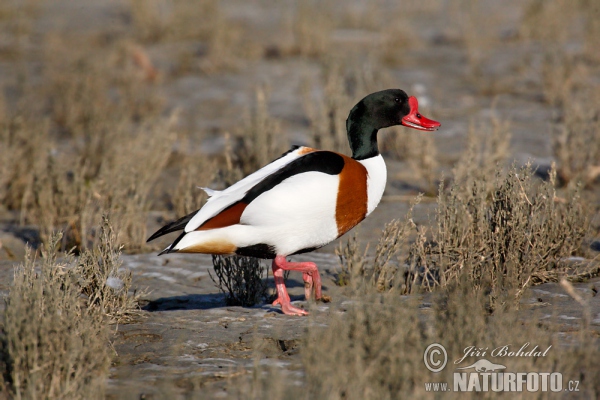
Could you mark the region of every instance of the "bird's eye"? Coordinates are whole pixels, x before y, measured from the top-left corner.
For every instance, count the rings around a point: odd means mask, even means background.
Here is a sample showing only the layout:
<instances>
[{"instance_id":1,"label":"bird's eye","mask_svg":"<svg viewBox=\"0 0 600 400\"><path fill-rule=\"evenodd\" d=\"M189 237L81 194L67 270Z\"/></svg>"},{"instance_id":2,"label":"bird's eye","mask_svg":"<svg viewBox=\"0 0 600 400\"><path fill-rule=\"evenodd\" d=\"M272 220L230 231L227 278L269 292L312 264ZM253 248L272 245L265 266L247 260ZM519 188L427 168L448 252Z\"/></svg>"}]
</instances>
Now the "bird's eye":
<instances>
[{"instance_id":1,"label":"bird's eye","mask_svg":"<svg viewBox=\"0 0 600 400\"><path fill-rule=\"evenodd\" d=\"M416 117L420 119L422 117L420 113L418 113L417 112Z\"/></svg>"},{"instance_id":2,"label":"bird's eye","mask_svg":"<svg viewBox=\"0 0 600 400\"><path fill-rule=\"evenodd\" d=\"M401 100L399 98L395 98L395 102L399 103L398 102Z\"/></svg>"}]
</instances>

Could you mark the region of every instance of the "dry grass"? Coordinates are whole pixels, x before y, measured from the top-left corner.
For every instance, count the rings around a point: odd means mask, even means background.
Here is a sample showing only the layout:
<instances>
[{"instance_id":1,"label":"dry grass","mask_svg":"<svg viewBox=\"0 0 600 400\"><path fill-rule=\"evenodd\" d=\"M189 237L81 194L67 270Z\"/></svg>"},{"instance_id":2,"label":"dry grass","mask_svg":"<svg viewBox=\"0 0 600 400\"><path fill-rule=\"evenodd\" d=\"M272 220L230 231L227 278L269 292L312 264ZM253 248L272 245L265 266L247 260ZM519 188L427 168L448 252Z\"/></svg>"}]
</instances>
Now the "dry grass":
<instances>
[{"instance_id":1,"label":"dry grass","mask_svg":"<svg viewBox=\"0 0 600 400\"><path fill-rule=\"evenodd\" d=\"M303 88L303 104L308 118L310 122L312 141L311 145L316 148L332 150L345 154L350 154L348 143L345 122L348 112L354 104L347 91L343 74L341 72L341 66L336 63L330 63L324 73L322 94L315 95L312 90L312 86L306 82Z\"/></svg>"},{"instance_id":2,"label":"dry grass","mask_svg":"<svg viewBox=\"0 0 600 400\"><path fill-rule=\"evenodd\" d=\"M121 238L130 250L142 249L146 236L145 225L146 215L151 206L150 195L155 182L170 155L169 143L174 139L171 128L175 121L158 116L160 100L151 94L148 87L144 86L133 70L122 72L118 50L107 50L102 54L65 54L64 58L50 58L45 70L45 84L38 88L27 86L22 102L40 103L36 96L41 96L43 105L47 105L47 116L43 109L39 110L41 117L35 114L35 109L23 107L1 116L3 166L0 179L2 202L7 208L21 211L21 221L40 226L43 240L47 241L52 231L59 229L65 230L64 248L88 246L96 241L92 227L99 224L102 210L111 215ZM58 40L49 44L54 52L66 52L65 44Z\"/></svg>"},{"instance_id":3,"label":"dry grass","mask_svg":"<svg viewBox=\"0 0 600 400\"><path fill-rule=\"evenodd\" d=\"M380 237L377 245L373 262L370 280L378 291L385 291L397 285L397 281L403 266L398 258L398 253L402 245L404 244L415 225L412 219L412 210L414 206L420 202L420 195L412 205L406 217L405 221L393 220L385 225Z\"/></svg>"},{"instance_id":4,"label":"dry grass","mask_svg":"<svg viewBox=\"0 0 600 400\"><path fill-rule=\"evenodd\" d=\"M382 151L388 156L406 162L408 167L417 181L423 185L422 189L428 196L436 192L439 167L438 152L433 135L416 133L408 128L395 127L389 129L389 133L382 139Z\"/></svg>"},{"instance_id":5,"label":"dry grass","mask_svg":"<svg viewBox=\"0 0 600 400\"><path fill-rule=\"evenodd\" d=\"M181 155L182 159L179 177L176 188L173 193L169 198L176 215L186 215L201 208L207 198L206 193L197 185L202 184L204 188L215 178L216 172L216 167L214 162L209 161L204 157L200 155L191 155L186 154Z\"/></svg>"},{"instance_id":6,"label":"dry grass","mask_svg":"<svg viewBox=\"0 0 600 400\"><path fill-rule=\"evenodd\" d=\"M353 235L348 237L346 241L340 241L335 250L335 253L339 260L340 269L337 273L335 283L339 286L347 286L353 283L356 284L358 277L362 276L367 266L368 245L364 250L361 250L358 241L358 230L355 228Z\"/></svg>"},{"instance_id":7,"label":"dry grass","mask_svg":"<svg viewBox=\"0 0 600 400\"><path fill-rule=\"evenodd\" d=\"M141 310L139 306L139 299L146 294L145 290L132 289L132 272L122 270L121 251L123 247L117 244L117 237L108 217L104 216L100 227L99 242L93 249L87 249L80 255L75 272L78 276L79 290L86 300L88 308L97 308L104 315L107 322L112 324L130 322L142 316Z\"/></svg>"},{"instance_id":8,"label":"dry grass","mask_svg":"<svg viewBox=\"0 0 600 400\"><path fill-rule=\"evenodd\" d=\"M0 368L4 376L4 390L16 399L57 398L92 399L102 398L110 361L107 331L100 308L88 307L81 297L77 276L72 268L74 260L69 257L58 261L56 249L60 239L59 235L52 237L43 254L38 273L35 260L29 251L23 264L16 269L13 285L6 301L0 344Z\"/></svg>"},{"instance_id":9,"label":"dry grass","mask_svg":"<svg viewBox=\"0 0 600 400\"><path fill-rule=\"evenodd\" d=\"M546 102L554 106L558 110L559 120L552 126L554 155L557 162L558 175L562 183L582 181L588 188L600 174L598 162L600 155L598 148L598 117L596 111L600 102L598 95L598 85L592 77L596 74L598 64L597 51L591 50L597 45L600 13L592 3L584 1L573 3L564 1L546 2L534 1L525 8L521 30L521 36L525 40L541 47L543 56L540 70L541 80L540 85Z\"/></svg>"},{"instance_id":10,"label":"dry grass","mask_svg":"<svg viewBox=\"0 0 600 400\"><path fill-rule=\"evenodd\" d=\"M455 368L453 361L461 358L466 347L470 346L494 348L508 344L517 349L523 344L530 343L544 350L552 346L545 357L501 357L492 359L517 372L561 372L565 378L580 379L581 398L596 398L600 392L600 386L594 378L600 370L597 347L592 334L582 325L574 335L580 337L579 345L562 346L555 317L542 324L521 318L516 312L499 311L490 316L485 307L486 298L481 292L474 292L463 278L431 298L433 305L424 307L414 296L401 296L392 292L382 295L361 295L344 314L331 316L326 328L317 323L308 325L301 351L306 378L301 390L284 379L276 369L266 369L267 375L260 374L264 369L257 364L249 387L241 386L239 393L251 393L251 398L278 398L305 399L316 398L339 399L395 399L400 397L431 398L433 394L425 390L425 382L448 382L452 385ZM447 349L449 363L441 373L435 374L426 369L423 360L425 348L432 343L440 343ZM498 394L491 392L452 392L443 395L449 398L494 398ZM527 398L547 398L548 393L526 393ZM465 366L474 359L468 358L459 366Z\"/></svg>"},{"instance_id":11,"label":"dry grass","mask_svg":"<svg viewBox=\"0 0 600 400\"><path fill-rule=\"evenodd\" d=\"M525 289L532 285L558 279L571 271L563 265L564 259L575 253L581 246L586 230L587 218L577 190L566 192L560 198L555 189L556 171L551 171L551 180L538 184L534 181L532 169L512 167L504 176L499 170L494 178L490 178L486 181L474 181L471 185L456 181L448 193L441 188L435 225L432 229L432 242L419 257L416 265L427 269L438 268L440 272L439 284L444 286L456 280L464 273L469 279L469 284L489 295L490 307L501 305L516 306ZM493 182L490 189L489 180Z\"/></svg>"},{"instance_id":12,"label":"dry grass","mask_svg":"<svg viewBox=\"0 0 600 400\"><path fill-rule=\"evenodd\" d=\"M62 234L52 234L39 263L28 249L24 263L15 269L14 280L7 298L0 331L0 370L4 379L0 384L0 388L15 399L58 398L90 399L103 397L110 362L113 352L110 348L107 325L118 323L127 323L142 315L137 301L144 291L131 291L132 273L121 270L120 248L116 243L116 236L106 216L100 228L100 241L97 247L85 250L77 260L70 252L59 260L58 255Z\"/></svg>"},{"instance_id":13,"label":"dry grass","mask_svg":"<svg viewBox=\"0 0 600 400\"><path fill-rule=\"evenodd\" d=\"M392 9L379 10L380 13L394 22L382 30L380 43L377 51L378 57L384 65L396 67L407 64L407 56L411 50L422 49L425 43L419 36L417 26L418 26L417 19L425 14L434 12L439 6L439 4L432 5L431 2L410 2L412 3L394 4L388 5Z\"/></svg>"},{"instance_id":14,"label":"dry grass","mask_svg":"<svg viewBox=\"0 0 600 400\"><path fill-rule=\"evenodd\" d=\"M241 144L240 148L235 151L237 157L235 161L245 176L261 168L290 149L289 140L282 130L280 122L269 114L268 107L268 93L266 89L258 86L255 90L255 101L253 102L254 108L246 111L245 121L242 130L238 133L237 138Z\"/></svg>"},{"instance_id":15,"label":"dry grass","mask_svg":"<svg viewBox=\"0 0 600 400\"><path fill-rule=\"evenodd\" d=\"M589 187L599 180L600 172L600 124L600 116L597 111L600 104L600 96L596 93L592 93L581 101L574 102L570 101L565 104L562 124L557 124L553 129L553 150L558 166L558 175L562 183L580 182Z\"/></svg>"},{"instance_id":16,"label":"dry grass","mask_svg":"<svg viewBox=\"0 0 600 400\"><path fill-rule=\"evenodd\" d=\"M78 38L52 33L39 46L38 55L42 61L38 76L25 69L14 93L18 93L18 98L2 99L0 110L0 155L3 161L0 171L0 199L5 209L19 211L19 223L40 226L42 241L47 241L54 230L64 230L63 249L75 247L82 249L97 243L98 237L93 227L99 224L102 213L109 214L126 251L140 251L146 249L146 220L149 209L166 206L150 199L163 197L161 191L171 190L170 185L155 185L173 153L171 142L175 141L176 113L165 117L163 101L153 83L160 74L142 47L136 44L136 39L95 36ZM143 42L193 38L207 42L210 46L207 69L220 70L230 52L229 39L219 37L221 31L226 37L229 31L216 2L208 1L196 6L184 1L176 1L171 6L164 2L132 2L134 31ZM173 193L166 203L177 212L198 209L204 198L192 183L205 184L212 178L214 167L209 161L194 164L192 155L186 153L182 162L175 165L180 177ZM248 130L269 135L276 122L266 114L266 99L258 92L258 111L252 115ZM253 168L276 152L277 156L288 148L285 138L282 143L272 139L274 150L263 154L254 152L261 159L243 169ZM209 25L200 23L192 17L200 14Z\"/></svg>"},{"instance_id":17,"label":"dry grass","mask_svg":"<svg viewBox=\"0 0 600 400\"><path fill-rule=\"evenodd\" d=\"M454 167L453 172L453 178L455 181L470 184L475 181L491 183L490 178L495 175L498 168L504 166L509 156L511 135L510 128L510 122L501 120L498 117L494 116L488 121L478 123L471 121L468 132L467 137L466 149Z\"/></svg>"},{"instance_id":18,"label":"dry grass","mask_svg":"<svg viewBox=\"0 0 600 400\"><path fill-rule=\"evenodd\" d=\"M147 45L162 43L170 43L185 44L176 56L177 64L173 70L174 75L197 73L213 74L227 70L235 70L243 59L255 59L261 54L261 48L257 44L248 39L244 28L240 22L227 19L221 9L220 1L214 0L188 1L184 0L131 0L127 12L131 19L131 25L132 35L134 39Z\"/></svg>"},{"instance_id":19,"label":"dry grass","mask_svg":"<svg viewBox=\"0 0 600 400\"><path fill-rule=\"evenodd\" d=\"M40 11L41 3L39 0L29 0L25 1L7 1L0 3L0 29L3 34L2 40L0 42L0 59L9 60L18 60L25 55L28 51L32 41L34 29L34 22Z\"/></svg>"},{"instance_id":20,"label":"dry grass","mask_svg":"<svg viewBox=\"0 0 600 400\"><path fill-rule=\"evenodd\" d=\"M450 12L455 25L460 31L460 35L465 51L470 69L469 76L476 81L478 78L485 81L483 68L488 61L494 50L499 48L501 44L502 26L507 24L503 21L504 13L495 13L491 11L491 4L484 2L474 2L458 0L451 3L450 8Z\"/></svg>"},{"instance_id":21,"label":"dry grass","mask_svg":"<svg viewBox=\"0 0 600 400\"><path fill-rule=\"evenodd\" d=\"M162 0L131 0L127 11L131 17L133 30L137 39L143 42L150 43L191 39L200 39L205 40L211 37L213 29L217 24L222 23L218 1L212 0L204 0L192 2L177 0L172 1Z\"/></svg>"},{"instance_id":22,"label":"dry grass","mask_svg":"<svg viewBox=\"0 0 600 400\"><path fill-rule=\"evenodd\" d=\"M414 232L416 225L413 220L413 208L421 202L422 194L414 199L406 216L402 219L394 219L385 225L378 240L373 257L368 256L368 244L364 250L360 249L356 232L345 241L340 243L336 250L341 270L338 274L336 283L340 286L350 285L353 290L368 291L373 288L380 292L387 291L398 286L404 278L406 266L402 252L408 249L408 239Z\"/></svg>"},{"instance_id":23,"label":"dry grass","mask_svg":"<svg viewBox=\"0 0 600 400\"><path fill-rule=\"evenodd\" d=\"M330 37L333 27L332 23L331 10L327 9L329 4L312 0L297 2L292 25L292 29L296 50L300 55L308 57L318 57L324 55L330 48L331 37Z\"/></svg>"},{"instance_id":24,"label":"dry grass","mask_svg":"<svg viewBox=\"0 0 600 400\"><path fill-rule=\"evenodd\" d=\"M131 1L127 10L131 25L120 37L72 39L53 33L39 46L43 68L39 77L25 69L17 87L20 99L16 108L13 98L1 114L0 155L5 162L0 167L0 197L5 208L20 211L19 223L39 225L45 241L54 229L65 230L64 247L86 247L97 240L91 227L97 225L102 212L109 213L128 252L144 250L145 216L150 209L172 208L177 214L198 209L205 197L194 186L211 180L213 167L188 156L172 169L180 176L174 192L168 185L157 184L159 173L173 152L167 144L175 138L176 121L164 117L162 100L148 75L159 74L141 45L187 40L208 45L208 53L197 57L192 54L193 71L219 71L229 57L254 57L236 50L240 46L250 50L248 34L239 39L226 39L231 26L218 2L204 1L193 5L187 1L154 1L148 2ZM329 39L334 28L380 30L374 20L399 10L382 8L381 4L368 10L350 8L338 17L331 17L332 3L324 13L309 4L297 4L295 28L297 45L306 47L297 54L317 56L322 72L322 81L304 87L305 109L311 126L312 146L348 153L344 121L351 106L365 93L398 83L373 56L366 62L356 55L329 50ZM519 36L523 41L547 43L557 40L555 57L547 56L542 82L548 101L564 105L564 125L554 130L559 177L565 181L584 179L589 186L597 177L593 146L586 146L584 157L580 157L582 143L594 143L593 105L587 110L578 105L585 101L564 102L582 83L592 68L576 54L562 57L563 43L584 37L586 46L593 41L594 22L586 16L582 30L555 31L549 28L566 4L560 2L553 6L531 5L524 14ZM264 165L288 148L288 140L281 132L281 124L267 112L268 90L258 87L253 107L248 113L243 129L233 133L243 144L231 143L231 151L240 157L214 166L224 171L243 170L215 177L217 186L225 176L228 183ZM406 162L427 193L434 193L439 169L432 136L401 134L385 147ZM461 32L475 61L481 48L497 42L499 19L492 23L466 16L468 20ZM506 135L509 128L503 122L493 120L492 137L481 154L476 146L471 155L479 160L492 156L502 160L508 150ZM435 1L404 7L402 18L434 14L445 8ZM579 3L567 14L569 22L586 13L588 7ZM399 22L383 32L396 40L404 40L394 29L413 26ZM10 7L9 11L31 19L36 15L35 7L21 12ZM166 198L165 192L174 194L164 203L152 202L150 198ZM486 6L480 5L471 12L477 16L484 13ZM137 60L140 51L148 61L143 67ZM216 63L211 67L200 67L204 59ZM447 10L461 9L461 3L452 3ZM476 64L485 65L488 56L483 56ZM551 87L565 81L566 88ZM476 30L468 24L479 24ZM88 44L94 51L85 51Z\"/></svg>"}]
</instances>

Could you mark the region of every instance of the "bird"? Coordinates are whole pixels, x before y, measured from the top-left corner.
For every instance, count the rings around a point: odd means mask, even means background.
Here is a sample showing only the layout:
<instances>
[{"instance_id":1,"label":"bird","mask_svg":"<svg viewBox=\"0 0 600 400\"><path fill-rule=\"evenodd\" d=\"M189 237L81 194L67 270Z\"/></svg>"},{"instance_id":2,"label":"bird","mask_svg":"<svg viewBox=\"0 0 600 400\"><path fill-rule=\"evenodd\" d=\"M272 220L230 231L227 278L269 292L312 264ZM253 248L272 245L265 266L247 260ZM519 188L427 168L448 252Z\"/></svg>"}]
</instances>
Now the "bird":
<instances>
[{"instance_id":1,"label":"bird","mask_svg":"<svg viewBox=\"0 0 600 400\"><path fill-rule=\"evenodd\" d=\"M180 235L159 254L178 253L196 253L247 256L271 260L277 296L272 305L280 305L283 313L290 315L308 315L307 311L292 305L284 281L284 271L289 270L302 272L306 299L322 300L321 279L316 263L310 262L290 262L287 258L292 255L314 251L343 235L372 213L382 198L386 184L387 174L385 163L378 149L377 134L380 129L400 125L422 131L436 131L442 124L427 118L419 113L417 99L400 89L388 89L368 94L352 108L346 120L348 142L352 153L351 157L334 151L320 150L305 146L296 146L275 160L222 191L204 188L209 197L201 208L164 226L149 237L148 242L171 232L182 231Z\"/></svg>"}]
</instances>

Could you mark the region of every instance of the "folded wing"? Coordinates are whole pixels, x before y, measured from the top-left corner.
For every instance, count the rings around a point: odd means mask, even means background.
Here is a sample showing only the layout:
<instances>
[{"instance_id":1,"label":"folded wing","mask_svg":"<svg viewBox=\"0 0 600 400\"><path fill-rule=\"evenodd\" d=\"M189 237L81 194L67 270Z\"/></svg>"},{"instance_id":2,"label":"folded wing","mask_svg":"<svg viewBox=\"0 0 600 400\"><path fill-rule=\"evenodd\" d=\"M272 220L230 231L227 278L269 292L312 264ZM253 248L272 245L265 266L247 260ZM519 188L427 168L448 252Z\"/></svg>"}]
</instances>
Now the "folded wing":
<instances>
[{"instance_id":1,"label":"folded wing","mask_svg":"<svg viewBox=\"0 0 600 400\"><path fill-rule=\"evenodd\" d=\"M307 147L295 147L277 159L255 172L222 191L210 191L210 196L206 203L202 208L191 213L163 227L156 232L147 240L148 242L166 234L183 229L187 232L193 231L201 227L208 229L227 225L238 220L244 207L238 203L259 183L283 168L287 165L302 157L315 151Z\"/></svg>"}]
</instances>

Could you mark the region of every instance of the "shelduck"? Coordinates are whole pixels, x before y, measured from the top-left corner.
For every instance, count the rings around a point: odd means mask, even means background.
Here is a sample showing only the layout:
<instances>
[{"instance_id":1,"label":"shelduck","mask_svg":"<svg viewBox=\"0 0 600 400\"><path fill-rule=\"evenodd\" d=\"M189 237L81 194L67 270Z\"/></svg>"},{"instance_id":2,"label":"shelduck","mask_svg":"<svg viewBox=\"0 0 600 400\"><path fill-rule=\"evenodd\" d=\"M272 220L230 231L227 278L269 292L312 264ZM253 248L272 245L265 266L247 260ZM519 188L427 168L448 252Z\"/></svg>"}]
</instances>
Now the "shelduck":
<instances>
[{"instance_id":1,"label":"shelduck","mask_svg":"<svg viewBox=\"0 0 600 400\"><path fill-rule=\"evenodd\" d=\"M322 299L321 280L316 264L311 262L288 262L286 256L313 251L329 243L353 228L373 211L380 201L385 188L387 172L384 161L378 150L377 133L379 129L397 125L403 125L418 130L433 131L441 127L441 123L426 118L419 113L417 99L398 89L390 89L369 94L352 108L346 122L347 132L352 157L331 151L314 149L309 147L295 147L269 164L222 191L206 190L210 197L202 208L163 227L151 236L148 241L175 231L184 230L173 243L159 254L181 252L179 253L234 254L273 260L272 267L278 297L273 304L280 304L284 314L307 315L306 311L292 305L283 279L284 270L302 271L307 301L313 294L316 300Z\"/></svg>"}]
</instances>

